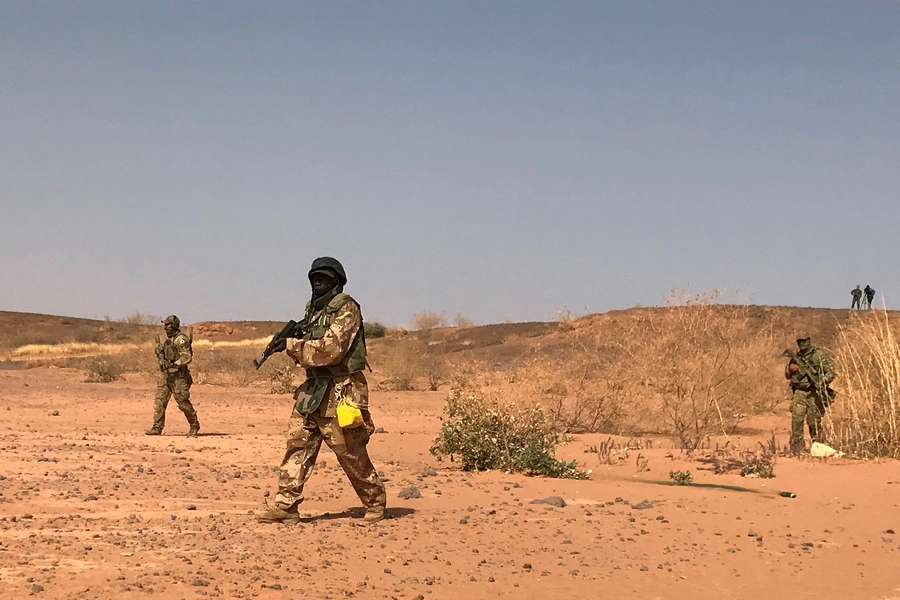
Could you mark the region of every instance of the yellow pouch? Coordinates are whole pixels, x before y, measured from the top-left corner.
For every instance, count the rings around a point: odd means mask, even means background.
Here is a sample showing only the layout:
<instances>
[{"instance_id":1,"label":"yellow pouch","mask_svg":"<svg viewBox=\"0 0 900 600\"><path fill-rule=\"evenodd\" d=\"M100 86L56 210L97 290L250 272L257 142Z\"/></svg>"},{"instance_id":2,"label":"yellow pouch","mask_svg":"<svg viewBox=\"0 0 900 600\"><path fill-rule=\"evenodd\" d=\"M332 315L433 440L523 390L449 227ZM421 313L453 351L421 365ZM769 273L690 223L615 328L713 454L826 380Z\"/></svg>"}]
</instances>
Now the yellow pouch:
<instances>
[{"instance_id":1,"label":"yellow pouch","mask_svg":"<svg viewBox=\"0 0 900 600\"><path fill-rule=\"evenodd\" d=\"M341 428L355 428L363 425L363 417L360 409L349 399L345 397L339 401L336 407L336 412L338 424Z\"/></svg>"}]
</instances>

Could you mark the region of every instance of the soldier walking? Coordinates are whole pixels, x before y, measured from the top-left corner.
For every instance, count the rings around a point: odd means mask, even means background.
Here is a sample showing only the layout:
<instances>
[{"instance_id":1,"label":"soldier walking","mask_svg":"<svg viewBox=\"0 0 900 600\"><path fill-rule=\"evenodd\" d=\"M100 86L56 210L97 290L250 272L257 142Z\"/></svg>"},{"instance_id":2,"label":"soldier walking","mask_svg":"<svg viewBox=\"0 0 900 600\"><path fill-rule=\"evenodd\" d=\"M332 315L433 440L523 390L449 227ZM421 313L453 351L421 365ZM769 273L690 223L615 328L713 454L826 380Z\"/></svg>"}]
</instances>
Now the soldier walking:
<instances>
[{"instance_id":1,"label":"soldier walking","mask_svg":"<svg viewBox=\"0 0 900 600\"><path fill-rule=\"evenodd\" d=\"M855 308L857 310L861 309L861 300L863 293L858 284L855 289L851 290L852 301L851 306L851 310Z\"/></svg>"},{"instance_id":2,"label":"soldier walking","mask_svg":"<svg viewBox=\"0 0 900 600\"><path fill-rule=\"evenodd\" d=\"M286 451L281 465L274 507L258 515L257 519L264 523L294 523L299 521L298 506L303 501L302 492L315 464L323 441L331 448L366 510L364 520L371 522L383 519L386 502L384 485L367 453L367 443L375 428L369 411L367 382L363 371L367 367L365 337L361 310L358 303L342 291L347 279L342 263L329 257L315 259L308 273L313 298L307 304L299 338L285 338L274 351L285 350L297 365L306 369L306 380L295 392L295 405L288 423ZM363 422L355 427L341 427L336 416L337 405L343 400L348 400L361 410Z\"/></svg>"},{"instance_id":3,"label":"soldier walking","mask_svg":"<svg viewBox=\"0 0 900 600\"><path fill-rule=\"evenodd\" d=\"M154 414L152 427L144 433L148 435L161 435L165 424L165 413L169 400L173 395L179 408L186 416L189 426L188 437L193 437L198 434L200 426L196 412L190 401L190 388L193 381L187 365L192 361L191 339L180 330L180 320L176 315L170 315L162 321L167 337L165 341L157 344L155 351L161 372L154 402Z\"/></svg>"},{"instance_id":4,"label":"soldier walking","mask_svg":"<svg viewBox=\"0 0 900 600\"><path fill-rule=\"evenodd\" d=\"M792 392L790 408L792 417L791 426L790 451L796 454L805 450L804 435L804 422L807 424L812 442L822 442L824 437L821 422L825 410L832 401L834 392L827 386L836 378L831 360L823 351L814 347L808 334L796 339L799 349L798 353L789 353L791 358L785 369L785 378L789 380Z\"/></svg>"}]
</instances>

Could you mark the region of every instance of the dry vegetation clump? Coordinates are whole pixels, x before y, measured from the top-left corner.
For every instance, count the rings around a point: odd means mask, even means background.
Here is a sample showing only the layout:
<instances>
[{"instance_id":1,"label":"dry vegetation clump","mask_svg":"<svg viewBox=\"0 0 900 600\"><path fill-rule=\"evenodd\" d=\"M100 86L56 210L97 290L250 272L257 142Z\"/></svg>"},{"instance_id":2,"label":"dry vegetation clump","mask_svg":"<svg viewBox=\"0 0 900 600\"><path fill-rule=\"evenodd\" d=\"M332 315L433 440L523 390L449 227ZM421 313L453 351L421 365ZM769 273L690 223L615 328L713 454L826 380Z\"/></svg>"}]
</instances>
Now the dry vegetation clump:
<instances>
[{"instance_id":1,"label":"dry vegetation clump","mask_svg":"<svg viewBox=\"0 0 900 600\"><path fill-rule=\"evenodd\" d=\"M434 311L423 311L414 314L411 319L412 324L414 329L419 330L428 330L445 326L445 319L442 313Z\"/></svg>"},{"instance_id":2,"label":"dry vegetation clump","mask_svg":"<svg viewBox=\"0 0 900 600\"><path fill-rule=\"evenodd\" d=\"M759 383L771 379L773 338L770 331L755 331L750 324L748 305L744 304L717 304L719 294L717 290L711 293L689 296L684 293L670 296L669 310L649 319L650 335L643 337L641 348L631 348L632 356L644 371L644 376L653 382L661 401L661 411L666 424L685 450L691 451L704 445L712 434L730 435L749 413L763 411L768 404Z\"/></svg>"},{"instance_id":3,"label":"dry vegetation clump","mask_svg":"<svg viewBox=\"0 0 900 600\"><path fill-rule=\"evenodd\" d=\"M449 457L451 461L459 461L464 470L500 470L559 478L586 479L589 474L578 469L576 461L562 461L555 457L555 448L563 440L547 421L540 405L525 405L487 397L479 392L454 386L447 399L440 432L433 442L430 451L438 460Z\"/></svg>"},{"instance_id":4,"label":"dry vegetation clump","mask_svg":"<svg viewBox=\"0 0 900 600\"><path fill-rule=\"evenodd\" d=\"M454 326L460 328L471 327L475 326L475 322L472 319L461 313L457 313L454 318L453 322Z\"/></svg>"},{"instance_id":5,"label":"dry vegetation clump","mask_svg":"<svg viewBox=\"0 0 900 600\"><path fill-rule=\"evenodd\" d=\"M161 317L157 315L143 313L136 311L121 319L121 322L132 325L157 325L161 322Z\"/></svg>"},{"instance_id":6,"label":"dry vegetation clump","mask_svg":"<svg viewBox=\"0 0 900 600\"><path fill-rule=\"evenodd\" d=\"M85 364L85 382L94 383L107 383L121 379L122 375L122 370L121 366L114 358L106 356L100 356L88 359Z\"/></svg>"},{"instance_id":7,"label":"dry vegetation clump","mask_svg":"<svg viewBox=\"0 0 900 600\"><path fill-rule=\"evenodd\" d=\"M776 376L780 369L771 328L754 323L747 304L720 304L717 290L707 294L691 295L673 293L665 309L635 311L617 315L601 315L573 321L562 315L553 343L537 346L532 357L510 377L510 385L521 396L541 399L552 423L562 431L640 435L649 432L675 436L687 451L707 445L710 435L730 435L747 415L772 410L784 397L783 381Z\"/></svg>"},{"instance_id":8,"label":"dry vegetation clump","mask_svg":"<svg viewBox=\"0 0 900 600\"><path fill-rule=\"evenodd\" d=\"M837 375L835 386L839 391L836 401L829 410L825 421L830 445L850 456L861 458L886 457L900 458L900 336L900 321L884 309L852 315L848 322L840 328L834 358Z\"/></svg>"},{"instance_id":9,"label":"dry vegetation clump","mask_svg":"<svg viewBox=\"0 0 900 600\"><path fill-rule=\"evenodd\" d=\"M287 365L282 367L272 370L268 377L270 385L270 393L274 395L285 394L290 394L294 392L296 388L294 384L294 367Z\"/></svg>"},{"instance_id":10,"label":"dry vegetation clump","mask_svg":"<svg viewBox=\"0 0 900 600\"><path fill-rule=\"evenodd\" d=\"M422 372L425 349L424 345L416 340L404 338L400 340L387 352L381 358L383 377L378 386L381 390L398 391L409 391L414 389L415 382Z\"/></svg>"},{"instance_id":11,"label":"dry vegetation clump","mask_svg":"<svg viewBox=\"0 0 900 600\"><path fill-rule=\"evenodd\" d=\"M766 444L759 442L754 450L742 450L728 442L722 447L717 447L704 456L698 459L701 463L708 464L715 474L725 474L737 472L743 477L773 478L779 449L773 433Z\"/></svg>"}]
</instances>

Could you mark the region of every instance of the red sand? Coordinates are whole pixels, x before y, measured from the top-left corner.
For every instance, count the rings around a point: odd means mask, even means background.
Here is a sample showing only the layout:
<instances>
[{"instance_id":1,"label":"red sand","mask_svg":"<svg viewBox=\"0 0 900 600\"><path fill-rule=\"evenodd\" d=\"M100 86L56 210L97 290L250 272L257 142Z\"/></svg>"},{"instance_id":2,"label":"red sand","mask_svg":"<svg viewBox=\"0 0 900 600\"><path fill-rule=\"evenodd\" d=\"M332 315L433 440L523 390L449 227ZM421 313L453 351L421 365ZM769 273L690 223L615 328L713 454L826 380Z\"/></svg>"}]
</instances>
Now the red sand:
<instances>
[{"instance_id":1,"label":"red sand","mask_svg":"<svg viewBox=\"0 0 900 600\"><path fill-rule=\"evenodd\" d=\"M642 452L651 470L635 475L635 451L621 466L607 467L584 449L607 436L578 436L560 452L594 470L591 481L562 481L497 473L464 473L431 457L427 449L439 426L444 393L372 393L373 419L388 432L373 436L369 452L387 480L390 519L362 527L359 503L329 450L324 449L301 508L310 518L298 525L259 525L249 512L264 508L264 491L273 490L291 398L268 395L264 389L194 386L193 396L203 427L200 438L185 439L186 422L172 401L164 437L143 436L151 421L153 384L135 375L114 384L85 384L79 371L44 368L0 373L0 598L97 598L222 596L229 598L549 598L754 598L878 599L900 598L900 534L900 471L900 463L779 459L772 481L714 474L683 458L670 441ZM696 483L744 486L758 494L712 488L653 485L674 469L691 469ZM552 495L562 496L569 505L559 509L529 502ZM422 499L401 500L396 495L411 484L421 489ZM786 414L775 419L782 442L789 418ZM776 496L780 489L796 492L794 500ZM437 476L416 475L426 466L437 470ZM653 507L641 510L630 507L646 499Z\"/></svg>"}]
</instances>

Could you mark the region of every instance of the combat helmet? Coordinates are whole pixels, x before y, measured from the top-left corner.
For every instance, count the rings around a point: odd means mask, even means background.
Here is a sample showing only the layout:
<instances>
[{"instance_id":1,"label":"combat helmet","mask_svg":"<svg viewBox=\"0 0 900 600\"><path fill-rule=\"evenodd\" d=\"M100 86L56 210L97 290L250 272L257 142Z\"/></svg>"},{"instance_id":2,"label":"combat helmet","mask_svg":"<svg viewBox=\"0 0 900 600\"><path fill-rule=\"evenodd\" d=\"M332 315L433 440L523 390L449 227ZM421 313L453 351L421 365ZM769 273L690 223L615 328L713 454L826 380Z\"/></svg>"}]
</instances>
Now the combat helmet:
<instances>
[{"instance_id":1,"label":"combat helmet","mask_svg":"<svg viewBox=\"0 0 900 600\"><path fill-rule=\"evenodd\" d=\"M336 274L341 286L347 284L347 277L344 269L342 265L337 259L330 257L320 257L313 261L307 276L311 278L313 274L319 272L332 272Z\"/></svg>"},{"instance_id":2,"label":"combat helmet","mask_svg":"<svg viewBox=\"0 0 900 600\"><path fill-rule=\"evenodd\" d=\"M175 315L169 315L160 322L164 324L169 324L173 325L174 329L180 329L180 319Z\"/></svg>"}]
</instances>

